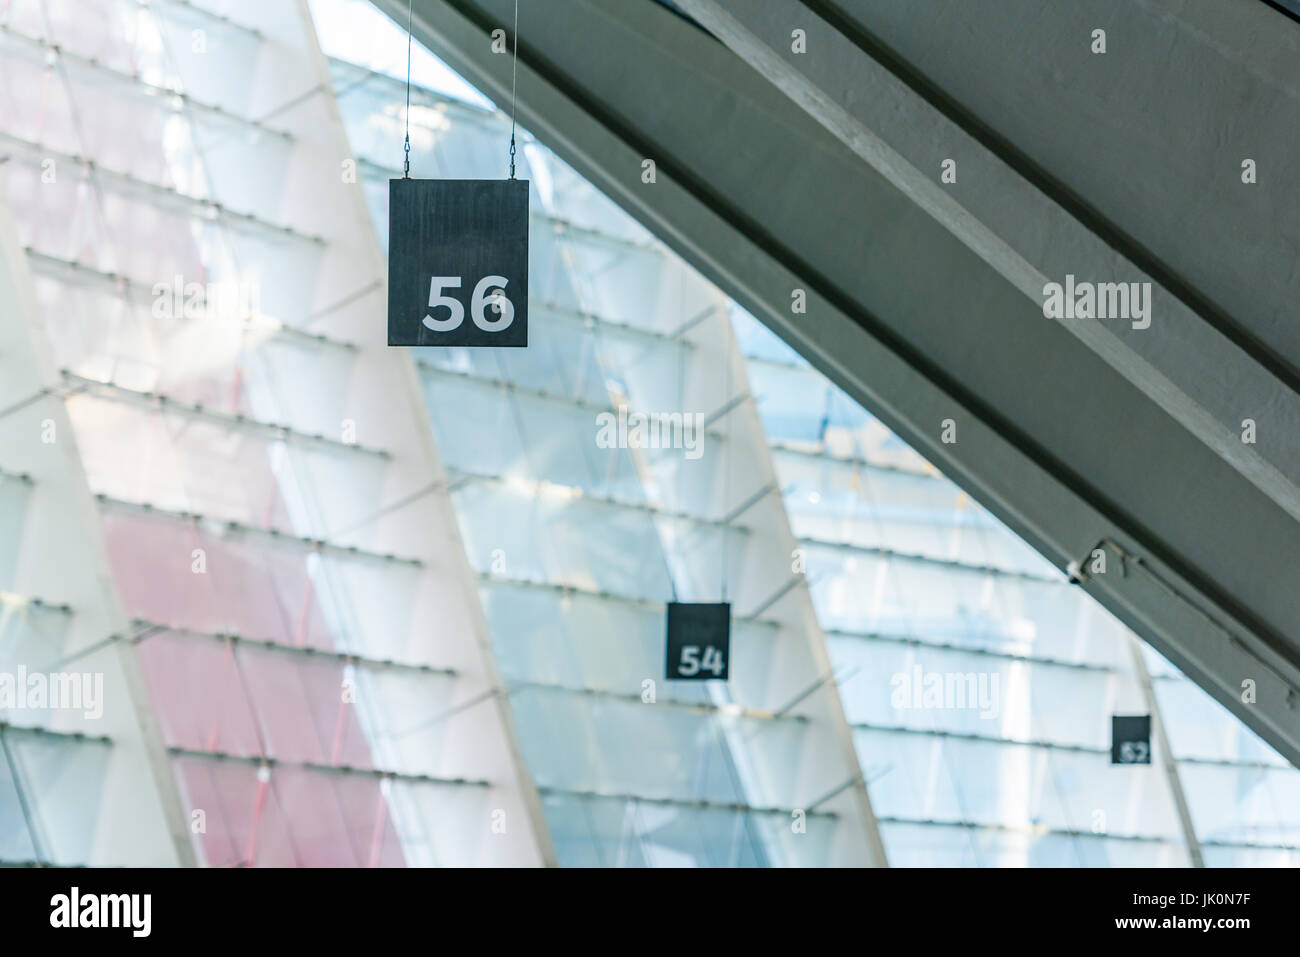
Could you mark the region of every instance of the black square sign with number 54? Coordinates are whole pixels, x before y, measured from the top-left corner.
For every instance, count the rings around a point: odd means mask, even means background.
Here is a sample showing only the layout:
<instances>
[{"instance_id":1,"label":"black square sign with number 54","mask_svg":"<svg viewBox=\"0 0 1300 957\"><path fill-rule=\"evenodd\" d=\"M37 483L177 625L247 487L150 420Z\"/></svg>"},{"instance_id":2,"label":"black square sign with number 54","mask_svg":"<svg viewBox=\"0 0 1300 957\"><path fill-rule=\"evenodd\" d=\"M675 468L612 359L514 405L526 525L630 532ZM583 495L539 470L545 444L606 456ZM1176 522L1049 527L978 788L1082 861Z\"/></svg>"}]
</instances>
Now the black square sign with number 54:
<instances>
[{"instance_id":1,"label":"black square sign with number 54","mask_svg":"<svg viewBox=\"0 0 1300 957\"><path fill-rule=\"evenodd\" d=\"M729 671L729 643L730 603L705 604L683 603L669 603L667 613L667 662L666 677L670 680L696 680L727 679Z\"/></svg>"},{"instance_id":2,"label":"black square sign with number 54","mask_svg":"<svg viewBox=\"0 0 1300 957\"><path fill-rule=\"evenodd\" d=\"M393 346L458 346L527 347L529 185L524 180L431 180L395 179L390 181L390 211L388 314L388 345Z\"/></svg>"}]
</instances>

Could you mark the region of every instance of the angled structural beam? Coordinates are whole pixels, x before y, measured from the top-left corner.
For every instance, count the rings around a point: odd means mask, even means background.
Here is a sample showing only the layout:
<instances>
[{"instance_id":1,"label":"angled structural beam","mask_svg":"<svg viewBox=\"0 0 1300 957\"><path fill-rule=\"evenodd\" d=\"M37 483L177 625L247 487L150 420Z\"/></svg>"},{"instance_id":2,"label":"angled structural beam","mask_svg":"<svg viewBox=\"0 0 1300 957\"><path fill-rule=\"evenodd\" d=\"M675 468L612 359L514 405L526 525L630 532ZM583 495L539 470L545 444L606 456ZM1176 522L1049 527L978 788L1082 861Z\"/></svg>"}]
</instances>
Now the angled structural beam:
<instances>
[{"instance_id":1,"label":"angled structural beam","mask_svg":"<svg viewBox=\"0 0 1300 957\"><path fill-rule=\"evenodd\" d=\"M1260 80L1258 117L1245 126L1270 135L1243 135L1226 147L1204 90L1191 85L1171 104L1164 84L1136 88L1127 100L1114 96L1113 86L1128 83L1132 67L1199 26L1218 35L1221 24L1137 23L1080 6L1045 17L1040 0L965 5L1010 30L1025 20L1051 29L1040 40L1050 50L1052 75L1032 76L1030 105L1040 111L1037 125L1023 126L1000 114L997 128L959 103L860 24L879 17L879 5L791 0L691 0L687 7L805 111L1033 304L1042 308L1047 283L1111 284L1097 307L1110 311L1112 287L1130 315L1107 322L1058 317L1067 331L1295 518L1300 520L1300 447L1284 439L1300 427L1300 383L1277 325L1300 286L1280 265L1290 254L1276 233L1251 213L1278 206L1300 212L1289 184L1295 164L1280 129L1300 129L1290 114L1300 102L1300 78L1275 69ZM1143 125L1134 103L1171 124L1167 147L1133 155L1131 131ZM1235 256L1223 256L1215 229L1189 234L1185 224L1191 194L1205 214L1242 236ZM1113 183L1167 183L1171 178L1182 184L1183 196L1166 188L1141 190L1142 204L1096 195ZM1102 154L1068 117L1107 116L1106 141L1120 148ZM1006 84L1001 64L988 58L971 66L977 81L960 83L960 96L982 85ZM1230 152L1234 147L1250 153L1280 176L1273 185L1255 183ZM1243 415L1264 415L1265 441L1243 441ZM1222 50L1192 48L1206 71L1222 67ZM1088 29L1102 17L1125 46L1105 54L1106 31ZM1229 314L1205 288L1232 299L1236 314ZM1027 140L1034 154L1056 159L1049 168L1020 146ZM1274 13L1253 6L1245 12L1268 20ZM945 4L935 0L933 14L942 23ZM1300 30L1290 44L1300 53Z\"/></svg>"},{"instance_id":2,"label":"angled structural beam","mask_svg":"<svg viewBox=\"0 0 1300 957\"><path fill-rule=\"evenodd\" d=\"M690 0L680 4L714 33L648 0L548 0L545 15L521 9L518 88L519 120L1062 569L1082 565L1081 585L1295 763L1300 763L1300 494L1297 399L1280 340L1261 350L1262 320L1236 312L1222 284L1212 294L1193 260L1178 260L1152 239L1128 246L982 142L851 41L823 4ZM500 103L510 102L510 58L491 53L490 31L510 25L514 6L506 0L416 0L414 35ZM1151 282L1151 325L1119 320L1057 320L1044 315L1042 287L1071 273L1083 282ZM788 56L794 28L829 45L844 40L838 84ZM941 162L959 148L975 181L966 195L940 191ZM1268 437L1252 445L1239 441L1247 417ZM1249 90L1261 70L1243 61L1234 77ZM1185 5L1146 0L1162 23ZM1263 4L1238 4L1277 19L1278 31L1296 26ZM867 110L878 99L899 114L890 121ZM1090 557L1108 555L1106 572L1086 575ZM1043 19L1061 15L1056 4L1031 4ZM1082 67L1072 63L1068 84L1087 84ZM927 14L932 39L948 27ZM399 0L375 0L395 18ZM1194 205L1197 196L1179 193L1165 199Z\"/></svg>"},{"instance_id":3,"label":"angled structural beam","mask_svg":"<svg viewBox=\"0 0 1300 957\"><path fill-rule=\"evenodd\" d=\"M1044 304L1045 283L1072 275L1095 282L1140 282L1151 290L1146 319L1123 322L1065 320L1061 326L1140 395L1094 405L1100 459L1126 430L1125 415L1150 416L1145 430L1195 436L1218 460L1226 501L1218 513L1236 522L1238 502L1261 517L1274 506L1284 511L1274 543L1295 542L1300 505L1300 375L1296 375L1300 344L1286 319L1300 290L1300 277L1281 265L1293 258L1286 223L1300 221L1300 201L1288 187L1300 170L1289 144L1300 132L1300 28L1263 5L1185 5L1159 0L1064 7L1031 0L954 4L939 0L908 6L841 0L685 0L685 8L831 134L1037 308ZM1148 543L1214 579L1227 606L1258 613L1263 642L1294 662L1293 611L1269 600L1288 563L1238 528L1235 536L1206 516L1209 486L1199 508L1137 511ZM1083 477L1118 503L1143 498L1093 465ZM1280 723L1294 725L1294 672L1282 678ZM1182 464L1172 460L1146 483L1160 489L1180 485ZM1231 626L1218 617L1219 639L1205 637L1202 652L1216 656ZM1270 186L1256 181L1260 163L1277 176ZM991 40L1014 33L1016 55ZM1221 561L1231 538L1239 553L1230 564ZM1056 453L1068 465L1079 444ZM1169 596L1185 602L1188 590L1176 586ZM1248 662L1235 684L1253 679ZM1242 551L1255 562L1243 576Z\"/></svg>"}]
</instances>

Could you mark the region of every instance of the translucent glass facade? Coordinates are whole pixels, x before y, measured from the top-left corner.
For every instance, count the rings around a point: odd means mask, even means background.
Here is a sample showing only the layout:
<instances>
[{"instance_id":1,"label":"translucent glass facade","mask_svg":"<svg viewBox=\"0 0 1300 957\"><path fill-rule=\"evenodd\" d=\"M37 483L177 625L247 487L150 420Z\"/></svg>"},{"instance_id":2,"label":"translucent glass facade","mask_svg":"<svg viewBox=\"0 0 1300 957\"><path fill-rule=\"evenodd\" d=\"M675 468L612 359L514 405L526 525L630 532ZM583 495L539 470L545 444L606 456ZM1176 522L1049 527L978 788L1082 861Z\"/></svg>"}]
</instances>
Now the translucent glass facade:
<instances>
[{"instance_id":1,"label":"translucent glass facade","mask_svg":"<svg viewBox=\"0 0 1300 957\"><path fill-rule=\"evenodd\" d=\"M450 864L805 866L888 862L903 865L1291 865L1300 853L1300 774L545 147L520 130L519 176L531 182L530 349L388 350L383 335L388 179L401 173L406 38L365 0L7 0L0 10L0 671L99 676L95 702L0 701L0 863L392 866ZM499 178L506 173L509 118L418 48L410 115L413 176ZM669 600L732 602L731 680L696 684L664 680L664 607ZM1148 767L1110 765L1110 715L1153 713L1169 738ZM699 426L670 449L601 440L601 423L621 413L676 414Z\"/></svg>"},{"instance_id":2,"label":"translucent glass facade","mask_svg":"<svg viewBox=\"0 0 1300 957\"><path fill-rule=\"evenodd\" d=\"M434 431L452 480L453 498L507 687L523 754L538 785L559 864L803 865L866 862L861 814L851 799L856 773L832 684L817 657L824 654L803 579L792 571L787 528L743 365L732 336L726 299L537 142L524 135L519 175L532 185L529 350L414 350ZM425 177L499 177L509 137L509 119L479 106L419 88L412 98L412 174ZM388 178L401 175L401 82L339 59L334 65L335 90L364 175L377 235L387 237ZM664 682L664 611L672 598L689 601L731 600L734 608L732 678L726 687ZM697 449L605 448L598 440L600 416L620 411L698 415L704 424Z\"/></svg>"},{"instance_id":3,"label":"translucent glass facade","mask_svg":"<svg viewBox=\"0 0 1300 957\"><path fill-rule=\"evenodd\" d=\"M808 575L891 864L906 866L1184 866L1194 845L1207 865L1295 865L1300 817L1300 773L1119 623L752 318L736 311L736 323L795 534L808 553ZM1176 762L1173 775L1166 772L1158 740L1150 766L1111 765L1111 714L1147 714L1162 718ZM924 682L933 676L958 676L989 693L974 703L924 700ZM1183 832L1173 788L1180 786L1190 810L1191 834ZM1149 677L1156 701L1149 702L1142 689Z\"/></svg>"},{"instance_id":4,"label":"translucent glass facade","mask_svg":"<svg viewBox=\"0 0 1300 957\"><path fill-rule=\"evenodd\" d=\"M1294 863L1297 772L1017 538L748 315L729 305L775 469L890 862L902 865L1185 866L1199 853L1205 864ZM554 522L608 523L614 519L542 503L546 490L580 501L596 492L642 502L663 488L643 493L633 470L613 464L594 470L590 436L593 411L607 407L607 383L625 361L671 361L671 351L649 339L644 349L621 349L629 331L618 319L639 313L645 287L661 288L666 252L538 144L529 141L527 172L535 187L534 263L554 282L554 247L563 251L563 287L544 286L546 330L547 362L440 354L421 358L435 422L448 462L466 461L467 486L455 496L473 560L486 575L503 525L519 533L529 579L563 583L576 565L587 576L624 550L607 529L558 555ZM632 687L636 668L591 674L582 657L602 619L578 618L546 644L539 644L510 586L489 576L484 599L521 727L548 728L535 683L567 681L574 671L598 687L620 677ZM412 119L423 116L416 176L501 176L505 117L449 81L418 95ZM401 86L338 61L334 72L353 146L368 163L369 197L378 232L386 236L386 179L393 174L393 133L381 120ZM1178 764L1171 777L1158 750L1148 767L1110 765L1110 717L1153 712L1143 688L1149 679ZM935 675L984 680L987 707L933 707L920 700L900 706L902 686ZM631 578L616 564L594 580L601 590L629 589L653 602L668 587L655 563L645 561ZM563 754L548 733L532 746L524 735L525 751L543 789ZM518 445L488 450L474 440L479 430L513 418L522 425ZM501 405L472 425L452 412L472 390L496 392ZM631 554L659 547L650 526L630 517ZM655 615L645 630L646 675L663 643ZM1174 787L1184 793L1193 826L1189 837L1175 808ZM574 861L609 864L610 856L573 847ZM598 747L572 766L585 774L603 759ZM550 801L551 827L565 834L571 826ZM606 747L637 738L632 728L611 736ZM1184 750L1204 735L1217 743L1212 749ZM341 57L362 52L340 36ZM691 319L679 306L666 325ZM623 837L640 833L624 815ZM577 433L578 447L566 448L566 433ZM600 370L583 368L594 355Z\"/></svg>"},{"instance_id":5,"label":"translucent glass facade","mask_svg":"<svg viewBox=\"0 0 1300 957\"><path fill-rule=\"evenodd\" d=\"M97 636L127 650L140 683L134 706L148 714L146 738L172 818L143 858L220 866L536 863L542 859L513 762L493 664L480 654L481 621L441 485L412 375L382 340L384 263L369 233L306 4L19 0L0 7L0 147L7 156L4 197L26 269L3 320L31 330L54 370L47 390L61 397L72 428L49 444L78 450L69 466L95 528L61 539L35 530L0 565L21 575L43 545L100 566L111 581ZM86 795L102 784L105 744L13 734L8 786L36 814L3 816L5 857L72 864L117 862L83 841L65 854L40 833L76 835L97 802L64 809L48 796L45 776L75 775ZM5 665L60 653L58 614L6 608ZM2 466L20 468L44 455L39 421L7 433ZM23 498L43 493L39 477L4 484L5 522L23 522ZM510 830L492 832L493 811Z\"/></svg>"}]
</instances>

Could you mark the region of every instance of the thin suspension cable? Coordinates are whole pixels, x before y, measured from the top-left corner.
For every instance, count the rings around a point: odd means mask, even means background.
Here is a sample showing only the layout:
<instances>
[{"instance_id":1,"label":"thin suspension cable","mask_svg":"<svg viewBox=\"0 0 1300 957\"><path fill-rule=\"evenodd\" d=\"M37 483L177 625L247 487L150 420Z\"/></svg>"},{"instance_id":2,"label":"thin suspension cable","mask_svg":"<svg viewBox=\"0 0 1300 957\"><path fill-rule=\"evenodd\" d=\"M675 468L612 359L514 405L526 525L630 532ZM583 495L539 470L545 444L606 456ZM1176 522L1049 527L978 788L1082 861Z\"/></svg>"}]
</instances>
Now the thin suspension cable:
<instances>
[{"instance_id":1,"label":"thin suspension cable","mask_svg":"<svg viewBox=\"0 0 1300 957\"><path fill-rule=\"evenodd\" d=\"M724 403L731 403L731 380L733 351L738 352L738 346L733 350L733 336L730 315L724 324L723 348L724 352L724 388L723 397ZM722 532L721 591L720 601L725 604L728 600L728 590L729 568L731 557L732 528L729 511L727 516L728 520ZM722 449L724 459L723 470L723 490L722 497L725 506L731 495L731 468L735 442L733 441L736 419L733 414L726 434L728 440Z\"/></svg>"},{"instance_id":2,"label":"thin suspension cable","mask_svg":"<svg viewBox=\"0 0 1300 957\"><path fill-rule=\"evenodd\" d=\"M514 22L512 72L511 138L509 147L510 165L509 178L514 181L516 174L516 166L515 162L516 150L516 126L517 98L516 94L517 84L517 48L518 26L518 0L515 0L514 9Z\"/></svg>"},{"instance_id":3,"label":"thin suspension cable","mask_svg":"<svg viewBox=\"0 0 1300 957\"><path fill-rule=\"evenodd\" d=\"M404 159L404 178L410 179L410 148L409 129L411 81L411 58L413 14L413 0L408 1L408 49L406 87L405 132Z\"/></svg>"}]
</instances>

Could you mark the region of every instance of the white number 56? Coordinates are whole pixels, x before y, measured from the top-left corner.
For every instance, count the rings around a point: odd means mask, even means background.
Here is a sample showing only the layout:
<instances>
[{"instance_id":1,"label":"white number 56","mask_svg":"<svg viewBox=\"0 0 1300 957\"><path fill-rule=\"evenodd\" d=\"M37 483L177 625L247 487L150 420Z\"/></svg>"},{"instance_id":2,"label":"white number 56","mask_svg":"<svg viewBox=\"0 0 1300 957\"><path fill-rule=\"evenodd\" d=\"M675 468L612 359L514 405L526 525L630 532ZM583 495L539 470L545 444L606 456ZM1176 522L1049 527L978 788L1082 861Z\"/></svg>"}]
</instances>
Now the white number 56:
<instances>
[{"instance_id":1,"label":"white number 56","mask_svg":"<svg viewBox=\"0 0 1300 957\"><path fill-rule=\"evenodd\" d=\"M515 311L513 304L506 296L504 290L509 281L505 277L490 274L478 282L472 295L470 309L472 321L480 329L486 332L500 332L510 326L514 319ZM433 276L431 280L429 302L429 308L446 307L449 314L444 318L436 319L429 313L423 318L423 325L436 332L448 332L456 329L462 324L465 314L464 306L459 300L442 294L445 289L459 289L462 284L462 277L445 277ZM495 318L488 318L485 312L488 305L493 307Z\"/></svg>"}]
</instances>

